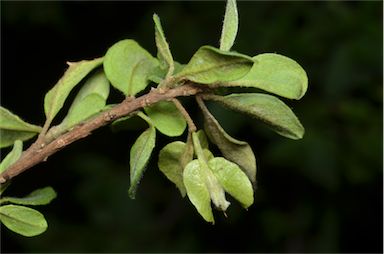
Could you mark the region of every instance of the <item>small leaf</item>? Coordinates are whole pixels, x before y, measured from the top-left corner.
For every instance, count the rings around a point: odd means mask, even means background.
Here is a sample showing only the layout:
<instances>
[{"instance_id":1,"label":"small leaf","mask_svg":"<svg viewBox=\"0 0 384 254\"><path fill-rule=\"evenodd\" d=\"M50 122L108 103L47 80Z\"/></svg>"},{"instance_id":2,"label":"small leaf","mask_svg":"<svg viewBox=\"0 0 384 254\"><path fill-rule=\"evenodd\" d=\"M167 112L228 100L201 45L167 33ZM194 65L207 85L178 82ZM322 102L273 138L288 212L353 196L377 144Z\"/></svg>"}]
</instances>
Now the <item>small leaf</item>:
<instances>
[{"instance_id":1,"label":"small leaf","mask_svg":"<svg viewBox=\"0 0 384 254\"><path fill-rule=\"evenodd\" d=\"M241 170L237 165L223 158L217 157L218 158L211 159L208 163L209 167L217 178L223 188L227 192L242 204L245 209L252 205L254 200L253 196L253 192L252 185L247 176Z\"/></svg>"},{"instance_id":2,"label":"small leaf","mask_svg":"<svg viewBox=\"0 0 384 254\"><path fill-rule=\"evenodd\" d=\"M164 34L160 20L160 19L157 14L153 14L153 18L155 25L155 39L158 51L158 57L160 61L160 65L165 67L167 71L167 76L169 76L173 74L174 69L174 65L173 58Z\"/></svg>"},{"instance_id":3,"label":"small leaf","mask_svg":"<svg viewBox=\"0 0 384 254\"><path fill-rule=\"evenodd\" d=\"M36 136L37 133L33 132L15 131L6 130L0 129L0 148L8 147L9 146L13 145L16 140L26 141L27 140L35 136Z\"/></svg>"},{"instance_id":4,"label":"small leaf","mask_svg":"<svg viewBox=\"0 0 384 254\"><path fill-rule=\"evenodd\" d=\"M194 160L187 164L184 170L183 174L183 178L188 197L193 205L195 206L197 210L204 219L208 222L214 223L213 213L212 212L210 194L207 186L206 186L204 177L201 174L200 165L198 160Z\"/></svg>"},{"instance_id":5,"label":"small leaf","mask_svg":"<svg viewBox=\"0 0 384 254\"><path fill-rule=\"evenodd\" d=\"M66 99L69 94L74 87L87 75L95 68L102 64L104 58L98 58L93 60L87 61L85 60L77 62L68 62L69 67L66 71L63 76L49 92L45 95L44 102L44 106L46 117L48 122L51 122L56 115L63 106Z\"/></svg>"},{"instance_id":6,"label":"small leaf","mask_svg":"<svg viewBox=\"0 0 384 254\"><path fill-rule=\"evenodd\" d=\"M99 112L105 107L106 103L109 93L109 82L102 71L98 72L89 79L86 82L80 90L74 100L69 110L67 115L64 119L61 124L61 128L68 129L88 118L93 115Z\"/></svg>"},{"instance_id":7,"label":"small leaf","mask_svg":"<svg viewBox=\"0 0 384 254\"><path fill-rule=\"evenodd\" d=\"M207 186L212 201L216 208L224 212L230 204L226 199L224 190L210 169L208 165L207 155L203 150L207 150L202 148L197 134L197 133L193 131L192 136L194 146L197 156L200 167L200 172ZM208 157L210 157L210 154L208 154Z\"/></svg>"},{"instance_id":8,"label":"small leaf","mask_svg":"<svg viewBox=\"0 0 384 254\"><path fill-rule=\"evenodd\" d=\"M304 134L304 128L290 108L280 100L274 96L257 93L249 93L245 94L233 94L226 96L218 96L214 95L205 97L208 99L216 101L229 108L236 111L247 114L262 121L279 134L288 138L295 139L301 139Z\"/></svg>"},{"instance_id":9,"label":"small leaf","mask_svg":"<svg viewBox=\"0 0 384 254\"><path fill-rule=\"evenodd\" d=\"M150 126L149 128L140 135L133 145L130 152L130 174L131 184L129 190L129 194L132 199L134 199L138 185L142 177L153 150L155 146L156 132L154 127Z\"/></svg>"},{"instance_id":10,"label":"small leaf","mask_svg":"<svg viewBox=\"0 0 384 254\"><path fill-rule=\"evenodd\" d=\"M193 56L188 64L184 67L182 71L175 75L175 78L180 79L186 79L197 83L206 84L212 84L220 82L237 80L247 74L251 69L254 63L254 61L249 57L245 55L234 52L223 51L210 46L202 46Z\"/></svg>"},{"instance_id":11,"label":"small leaf","mask_svg":"<svg viewBox=\"0 0 384 254\"><path fill-rule=\"evenodd\" d=\"M22 198L10 197L5 197L0 200L2 204L3 203L8 202L21 205L45 205L50 203L57 195L53 188L51 187L46 187L44 188L38 189L32 192L28 195Z\"/></svg>"},{"instance_id":12,"label":"small leaf","mask_svg":"<svg viewBox=\"0 0 384 254\"><path fill-rule=\"evenodd\" d=\"M4 172L7 168L16 162L20 157L22 153L23 145L22 141L18 140L17 139L14 143L13 149L11 151L1 162L0 165L0 173Z\"/></svg>"},{"instance_id":13,"label":"small leaf","mask_svg":"<svg viewBox=\"0 0 384 254\"><path fill-rule=\"evenodd\" d=\"M17 131L21 131L37 133L41 132L41 128L42 127L27 123L21 119L16 115L12 113L8 110L5 108L0 106L0 129Z\"/></svg>"},{"instance_id":14,"label":"small leaf","mask_svg":"<svg viewBox=\"0 0 384 254\"><path fill-rule=\"evenodd\" d=\"M224 20L220 42L220 49L225 51L229 51L234 43L237 34L238 28L238 13L236 4L236 0L227 0L227 2Z\"/></svg>"},{"instance_id":15,"label":"small leaf","mask_svg":"<svg viewBox=\"0 0 384 254\"><path fill-rule=\"evenodd\" d=\"M199 104L203 112L204 118L204 126L209 138L211 142L217 145L224 157L233 162L239 165L247 175L254 184L256 181L256 160L252 149L247 142L241 141L235 139L225 132L225 131L214 117L208 110L204 104Z\"/></svg>"},{"instance_id":16,"label":"small leaf","mask_svg":"<svg viewBox=\"0 0 384 254\"><path fill-rule=\"evenodd\" d=\"M39 212L33 209L26 207L22 206L10 205L0 206L0 220L6 227L15 232L24 236L30 237L38 235L42 233L46 230L48 226L46 221L43 215Z\"/></svg>"},{"instance_id":17,"label":"small leaf","mask_svg":"<svg viewBox=\"0 0 384 254\"><path fill-rule=\"evenodd\" d=\"M205 133L203 130L198 130L196 133L197 136L199 140L200 144L203 149L208 149L209 146L206 134Z\"/></svg>"},{"instance_id":18,"label":"small leaf","mask_svg":"<svg viewBox=\"0 0 384 254\"><path fill-rule=\"evenodd\" d=\"M183 197L186 195L186 190L183 181L183 170L186 165L183 165L183 158L184 152L186 148L186 144L180 141L176 141L168 144L160 151L159 155L158 166L161 172L171 181L177 186L181 193Z\"/></svg>"},{"instance_id":19,"label":"small leaf","mask_svg":"<svg viewBox=\"0 0 384 254\"><path fill-rule=\"evenodd\" d=\"M38 126L27 123L11 112L3 107L0 107L0 148L6 147L15 144L13 143L17 140L25 141L33 137L43 129L39 126Z\"/></svg>"},{"instance_id":20,"label":"small leaf","mask_svg":"<svg viewBox=\"0 0 384 254\"><path fill-rule=\"evenodd\" d=\"M144 108L145 111L154 124L157 129L162 133L168 136L173 137L180 136L184 131L187 125L185 120L183 116L180 112L176 107L173 102L167 101L161 101L149 106Z\"/></svg>"},{"instance_id":21,"label":"small leaf","mask_svg":"<svg viewBox=\"0 0 384 254\"><path fill-rule=\"evenodd\" d=\"M149 78L159 62L154 58L134 40L123 40L118 42L109 48L105 56L104 67L105 74L113 86L128 96L133 96L145 89L149 82Z\"/></svg>"},{"instance_id":22,"label":"small leaf","mask_svg":"<svg viewBox=\"0 0 384 254\"><path fill-rule=\"evenodd\" d=\"M225 83L219 84L219 86L229 86L252 87L258 88L280 96L292 99L299 99L303 97L307 90L308 84L308 78L306 73L302 67L295 61L287 57L277 54L267 53L258 55L253 58L257 64L254 65L248 74L241 78L241 79Z\"/></svg>"}]
</instances>

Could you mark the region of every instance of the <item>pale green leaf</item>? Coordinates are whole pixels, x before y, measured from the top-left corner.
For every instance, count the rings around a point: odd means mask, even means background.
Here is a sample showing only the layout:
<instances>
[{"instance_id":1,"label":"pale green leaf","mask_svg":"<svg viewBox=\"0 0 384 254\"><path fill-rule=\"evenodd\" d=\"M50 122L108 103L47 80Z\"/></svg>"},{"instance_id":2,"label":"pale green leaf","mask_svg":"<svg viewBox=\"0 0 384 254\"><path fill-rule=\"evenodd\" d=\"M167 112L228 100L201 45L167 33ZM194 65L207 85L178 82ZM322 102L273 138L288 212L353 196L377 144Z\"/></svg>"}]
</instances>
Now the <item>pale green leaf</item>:
<instances>
[{"instance_id":1,"label":"pale green leaf","mask_svg":"<svg viewBox=\"0 0 384 254\"><path fill-rule=\"evenodd\" d=\"M160 66L158 66L152 70L150 77L149 75L148 79L151 81L158 84L162 82L166 77L167 73L167 70L162 69ZM182 64L176 61L174 61L174 74L176 74L180 72L186 65L184 64Z\"/></svg>"},{"instance_id":2,"label":"pale green leaf","mask_svg":"<svg viewBox=\"0 0 384 254\"><path fill-rule=\"evenodd\" d=\"M198 160L194 160L189 163L186 166L183 173L183 179L187 193L188 197L199 213L206 221L214 223L214 219L212 211L211 204L210 194L204 178L201 174L200 165Z\"/></svg>"},{"instance_id":3,"label":"pale green leaf","mask_svg":"<svg viewBox=\"0 0 384 254\"><path fill-rule=\"evenodd\" d=\"M43 129L39 126L28 123L19 118L19 117L8 110L0 106L0 148L1 148L13 145L16 140L24 141L29 139L33 137Z\"/></svg>"},{"instance_id":4,"label":"pale green leaf","mask_svg":"<svg viewBox=\"0 0 384 254\"><path fill-rule=\"evenodd\" d=\"M208 149L209 145L206 134L205 133L203 130L198 130L196 133L197 136L199 140L200 144L203 149Z\"/></svg>"},{"instance_id":5,"label":"pale green leaf","mask_svg":"<svg viewBox=\"0 0 384 254\"><path fill-rule=\"evenodd\" d=\"M277 54L267 53L258 55L253 58L256 63L252 68L248 74L241 78L241 79L221 84L218 86L229 86L252 87L258 88L280 96L292 99L299 99L303 97L307 90L308 84L308 78L306 73L302 67L295 61L287 57Z\"/></svg>"},{"instance_id":6,"label":"pale green leaf","mask_svg":"<svg viewBox=\"0 0 384 254\"><path fill-rule=\"evenodd\" d=\"M0 167L0 173L4 172L7 168L16 162L20 157L22 153L23 145L22 141L18 140L16 140L12 149L2 161L1 160Z\"/></svg>"},{"instance_id":7,"label":"pale green leaf","mask_svg":"<svg viewBox=\"0 0 384 254\"><path fill-rule=\"evenodd\" d=\"M220 157L212 159L208 162L210 168L226 192L227 192L242 204L243 207L247 208L252 205L254 200L253 195L253 190L252 185L248 178L245 174L236 164L229 161Z\"/></svg>"},{"instance_id":8,"label":"pale green leaf","mask_svg":"<svg viewBox=\"0 0 384 254\"><path fill-rule=\"evenodd\" d=\"M189 62L175 77L178 79L186 79L197 83L206 84L212 84L221 82L237 80L247 74L251 69L254 63L253 59L245 55L234 52L223 51L210 46L202 46L193 56Z\"/></svg>"},{"instance_id":9,"label":"pale green leaf","mask_svg":"<svg viewBox=\"0 0 384 254\"><path fill-rule=\"evenodd\" d=\"M293 139L301 139L304 134L304 128L290 108L276 97L270 95L257 93L248 93L246 94L232 94L224 97L215 95L206 97L209 99L216 101L229 108L236 111L247 114L264 122L276 132L281 135Z\"/></svg>"},{"instance_id":10,"label":"pale green leaf","mask_svg":"<svg viewBox=\"0 0 384 254\"><path fill-rule=\"evenodd\" d=\"M216 144L225 158L239 165L253 183L257 182L256 181L256 161L255 156L251 148L247 142L237 140L232 137L228 134L224 130L215 118L208 110L204 104L199 103L203 113L204 117L204 126L208 136L212 143Z\"/></svg>"},{"instance_id":11,"label":"pale green leaf","mask_svg":"<svg viewBox=\"0 0 384 254\"><path fill-rule=\"evenodd\" d=\"M158 65L158 60L152 56L135 41L127 39L118 42L109 48L105 56L104 65L104 70L107 77L113 86L128 96L133 96L145 89L149 82L149 78L154 70Z\"/></svg>"},{"instance_id":12,"label":"pale green leaf","mask_svg":"<svg viewBox=\"0 0 384 254\"><path fill-rule=\"evenodd\" d=\"M16 140L26 141L27 140L35 136L36 136L37 133L33 132L17 131L15 131L0 129L0 148L8 147L9 146L13 145Z\"/></svg>"},{"instance_id":13,"label":"pale green leaf","mask_svg":"<svg viewBox=\"0 0 384 254\"><path fill-rule=\"evenodd\" d=\"M0 129L16 131L39 133L41 131L41 127L26 122L21 119L16 115L11 112L5 108L0 106Z\"/></svg>"},{"instance_id":14,"label":"pale green leaf","mask_svg":"<svg viewBox=\"0 0 384 254\"><path fill-rule=\"evenodd\" d=\"M171 181L175 184L180 191L182 196L184 197L186 193L185 187L183 181L183 170L186 165L183 165L183 158L185 151L187 147L185 143L180 141L176 141L166 145L160 152L159 155L158 166L161 172Z\"/></svg>"},{"instance_id":15,"label":"pale green leaf","mask_svg":"<svg viewBox=\"0 0 384 254\"><path fill-rule=\"evenodd\" d=\"M48 226L46 221L43 215L39 212L33 209L27 207L14 205L6 205L0 207L0 220L6 227L15 232L24 236L30 237L38 235L42 233L46 230Z\"/></svg>"},{"instance_id":16,"label":"pale green leaf","mask_svg":"<svg viewBox=\"0 0 384 254\"><path fill-rule=\"evenodd\" d=\"M184 131L186 127L186 122L183 116L174 104L173 102L167 101L160 101L150 106L143 108L157 129L162 133L166 135L171 137L180 136Z\"/></svg>"},{"instance_id":17,"label":"pale green leaf","mask_svg":"<svg viewBox=\"0 0 384 254\"><path fill-rule=\"evenodd\" d=\"M93 115L99 112L105 107L106 103L109 93L109 82L106 77L102 71L96 73L86 81L86 82L80 90L74 100L69 110L67 115L64 119L61 125L61 128L68 129L88 118Z\"/></svg>"},{"instance_id":18,"label":"pale green leaf","mask_svg":"<svg viewBox=\"0 0 384 254\"><path fill-rule=\"evenodd\" d=\"M94 69L103 63L103 58L98 58L90 61L85 60L77 62L68 62L69 67L66 71L63 76L49 92L45 95L44 102L44 106L46 117L48 122L51 122L56 115L63 106L66 99L69 94L74 87L86 76Z\"/></svg>"},{"instance_id":19,"label":"pale green leaf","mask_svg":"<svg viewBox=\"0 0 384 254\"><path fill-rule=\"evenodd\" d=\"M138 185L144 173L147 164L154 148L155 147L156 131L154 127L150 126L149 128L140 135L133 145L130 151L130 174L131 184L129 189L129 193L130 197L134 199Z\"/></svg>"},{"instance_id":20,"label":"pale green leaf","mask_svg":"<svg viewBox=\"0 0 384 254\"><path fill-rule=\"evenodd\" d=\"M2 204L3 203L8 202L21 205L45 205L50 203L57 195L53 188L51 187L46 187L44 188L38 189L32 192L26 196L21 198L11 197L4 197L0 200Z\"/></svg>"},{"instance_id":21,"label":"pale green leaf","mask_svg":"<svg viewBox=\"0 0 384 254\"><path fill-rule=\"evenodd\" d=\"M237 34L238 28L238 13L236 4L236 0L227 0L227 2L224 20L223 24L221 37L220 42L220 49L225 51L229 51L234 43Z\"/></svg>"},{"instance_id":22,"label":"pale green leaf","mask_svg":"<svg viewBox=\"0 0 384 254\"><path fill-rule=\"evenodd\" d=\"M167 76L169 76L173 74L174 68L174 64L172 55L165 37L163 29L161 24L160 19L157 14L153 14L153 18L155 25L155 39L158 52L158 57L160 61L160 65L165 67L167 71Z\"/></svg>"},{"instance_id":23,"label":"pale green leaf","mask_svg":"<svg viewBox=\"0 0 384 254\"><path fill-rule=\"evenodd\" d=\"M230 204L226 199L224 190L212 172L209 168L208 163L208 158L210 158L210 154L207 155L206 151L201 146L199 138L196 132L193 132L192 135L193 140L194 148L196 152L198 160L200 167L200 172L207 186L212 201L216 208L224 212Z\"/></svg>"}]
</instances>

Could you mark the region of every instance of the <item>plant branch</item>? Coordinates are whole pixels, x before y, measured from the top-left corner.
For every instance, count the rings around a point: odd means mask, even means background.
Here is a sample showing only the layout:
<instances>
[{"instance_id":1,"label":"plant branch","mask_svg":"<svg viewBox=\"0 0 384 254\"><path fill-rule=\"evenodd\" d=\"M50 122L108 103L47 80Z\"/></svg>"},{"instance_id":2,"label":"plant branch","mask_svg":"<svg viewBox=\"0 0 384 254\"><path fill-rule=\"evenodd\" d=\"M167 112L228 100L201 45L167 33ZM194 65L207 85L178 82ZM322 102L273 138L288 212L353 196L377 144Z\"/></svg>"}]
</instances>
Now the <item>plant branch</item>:
<instances>
[{"instance_id":1,"label":"plant branch","mask_svg":"<svg viewBox=\"0 0 384 254\"><path fill-rule=\"evenodd\" d=\"M179 111L183 116L187 122L188 126L189 133L190 132L195 132L197 130L196 126L193 121L189 114L183 106L178 99L174 98L172 100L175 105Z\"/></svg>"},{"instance_id":2,"label":"plant branch","mask_svg":"<svg viewBox=\"0 0 384 254\"><path fill-rule=\"evenodd\" d=\"M130 98L125 100L112 108L78 125L72 129L46 144L39 141L34 143L25 151L23 153L19 160L10 166L7 170L0 174L0 183L4 183L35 165L47 160L47 158L70 144L91 134L94 130L106 125L119 118L125 116L138 109L155 103L164 100L171 100L174 98L181 96L191 96L203 92L203 87L191 83L171 89L152 89L149 93L134 99Z\"/></svg>"}]
</instances>

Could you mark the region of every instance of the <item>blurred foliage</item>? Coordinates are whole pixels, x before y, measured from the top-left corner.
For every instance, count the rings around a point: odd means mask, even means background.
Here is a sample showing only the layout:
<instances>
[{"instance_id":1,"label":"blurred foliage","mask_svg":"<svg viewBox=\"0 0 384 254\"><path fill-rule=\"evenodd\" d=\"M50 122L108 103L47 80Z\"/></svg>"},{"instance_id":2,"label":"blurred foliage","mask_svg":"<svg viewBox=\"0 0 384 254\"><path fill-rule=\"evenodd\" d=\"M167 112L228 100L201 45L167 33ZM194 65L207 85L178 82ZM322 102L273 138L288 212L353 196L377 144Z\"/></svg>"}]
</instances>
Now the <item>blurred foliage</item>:
<instances>
[{"instance_id":1,"label":"blurred foliage","mask_svg":"<svg viewBox=\"0 0 384 254\"><path fill-rule=\"evenodd\" d=\"M309 75L309 90L301 101L288 101L306 128L304 139L297 141L287 140L254 122L209 103L210 108L230 134L236 138L249 141L256 153L258 165L258 186L255 204L247 212L235 203L228 211L228 219L218 213L215 227L202 220L190 202L181 198L176 188L158 171L155 160L149 165L138 191L136 200L129 200L127 192L129 185L129 150L139 131L114 133L108 128L101 129L85 140L76 143L57 154L44 163L16 178L7 191L11 195L25 194L36 188L51 185L58 191L58 198L50 205L42 209L49 223L47 233L34 238L24 238L2 228L1 247L3 252L382 252L383 119L382 108L383 82L382 63L383 51L382 2L239 2L240 25L238 37L233 49L251 55L266 52L276 52L297 60ZM154 32L151 15L155 12L160 16L175 59L185 63L197 48L202 44L218 45L225 2L7 2L1 1L2 47L1 104L32 123L43 123L43 96L62 74L67 60L78 60L103 55L108 47L122 38L133 38L155 55ZM185 100L195 119L202 119L193 101ZM157 152L170 140L159 135ZM121 95L115 92L113 99L121 99Z\"/></svg>"}]
</instances>

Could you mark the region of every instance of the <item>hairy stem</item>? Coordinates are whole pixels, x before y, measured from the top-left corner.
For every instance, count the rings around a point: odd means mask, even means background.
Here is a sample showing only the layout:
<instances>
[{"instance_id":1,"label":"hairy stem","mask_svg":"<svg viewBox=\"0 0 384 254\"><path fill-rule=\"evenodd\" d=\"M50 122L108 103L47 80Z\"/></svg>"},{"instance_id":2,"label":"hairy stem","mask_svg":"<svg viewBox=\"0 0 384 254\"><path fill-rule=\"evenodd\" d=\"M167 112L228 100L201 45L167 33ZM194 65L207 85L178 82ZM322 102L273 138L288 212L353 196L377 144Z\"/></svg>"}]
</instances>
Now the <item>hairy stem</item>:
<instances>
[{"instance_id":1,"label":"hairy stem","mask_svg":"<svg viewBox=\"0 0 384 254\"><path fill-rule=\"evenodd\" d=\"M0 174L0 183L4 183L35 165L47 160L47 158L70 144L91 134L95 130L105 125L138 109L155 103L164 100L171 100L174 98L181 96L189 96L194 95L203 91L202 87L191 83L171 89L152 89L149 93L134 99L131 98L126 100L106 111L101 113L97 116L86 121L78 125L69 131L52 140L47 142L46 144L40 140L31 145L26 151L24 151L20 159L10 166L7 170Z\"/></svg>"}]
</instances>

